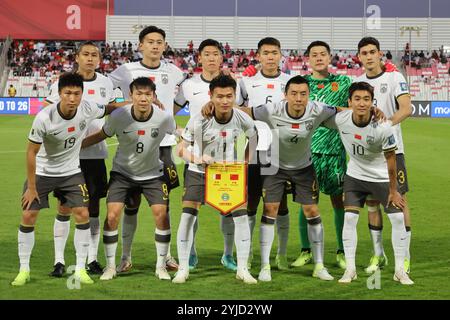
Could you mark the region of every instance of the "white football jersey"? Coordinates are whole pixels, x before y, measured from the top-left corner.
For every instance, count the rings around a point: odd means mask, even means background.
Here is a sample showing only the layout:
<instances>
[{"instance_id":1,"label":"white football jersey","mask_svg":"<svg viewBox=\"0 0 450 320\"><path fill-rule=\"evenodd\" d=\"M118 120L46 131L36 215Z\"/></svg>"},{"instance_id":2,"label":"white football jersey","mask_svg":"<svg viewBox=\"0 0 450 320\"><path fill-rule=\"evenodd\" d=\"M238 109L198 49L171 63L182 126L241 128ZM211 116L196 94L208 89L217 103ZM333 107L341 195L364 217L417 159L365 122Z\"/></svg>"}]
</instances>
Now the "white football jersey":
<instances>
[{"instance_id":1,"label":"white football jersey","mask_svg":"<svg viewBox=\"0 0 450 320\"><path fill-rule=\"evenodd\" d=\"M165 60L161 60L159 67L155 68L148 67L141 62L137 62L127 63L122 65L107 76L112 80L115 89L119 87L123 93L125 99L130 101L129 92L130 94L129 84L135 79L139 77L148 77L156 84L156 94L158 99L163 105L165 109L165 112L171 116L173 115L173 102L176 94L177 86L183 82L186 76L177 66ZM175 145L176 141L174 135L167 135L161 143L161 146L168 146Z\"/></svg>"},{"instance_id":2,"label":"white football jersey","mask_svg":"<svg viewBox=\"0 0 450 320\"><path fill-rule=\"evenodd\" d=\"M148 119L144 121L137 120L132 112L132 104L114 110L108 118L103 128L104 133L110 137L116 135L119 143L113 162L112 170L120 173L134 180L146 180L158 177L163 175L163 164L159 157L159 146L165 135L174 133L176 126L173 116L169 115L154 105Z\"/></svg>"},{"instance_id":3,"label":"white football jersey","mask_svg":"<svg viewBox=\"0 0 450 320\"><path fill-rule=\"evenodd\" d=\"M204 79L201 74L196 74L190 78L185 80L181 85L177 95L174 101L179 106L183 107L188 104L190 115L191 118L196 115L201 113L201 109L206 103L210 101L210 95L209 88L210 82ZM236 103L238 103L240 95L240 89L237 85L236 92Z\"/></svg>"},{"instance_id":4,"label":"white football jersey","mask_svg":"<svg viewBox=\"0 0 450 320\"><path fill-rule=\"evenodd\" d=\"M218 162L231 162L237 160L238 146L238 138L241 134L245 134L249 139L253 137L257 134L254 122L247 114L237 109L233 109L233 114L229 121L225 123L218 122L215 117L209 119L203 118L201 114L197 114L188 121L183 133L182 138L193 146L193 152L195 156L199 158L205 154L212 157ZM204 169L202 165L197 165L190 162L189 170L200 173L204 173Z\"/></svg>"},{"instance_id":5,"label":"white football jersey","mask_svg":"<svg viewBox=\"0 0 450 320\"><path fill-rule=\"evenodd\" d=\"M346 110L339 113L334 117L325 122L325 126L338 130L344 146L350 158L347 169L347 175L360 180L372 182L389 182L387 163L383 153L395 150L397 147L394 131L390 121L381 123L377 122L370 122L366 127L360 127L354 124L352 118L353 110Z\"/></svg>"},{"instance_id":6,"label":"white football jersey","mask_svg":"<svg viewBox=\"0 0 450 320\"><path fill-rule=\"evenodd\" d=\"M256 107L263 104L272 103L277 103L281 101L285 98L284 93L285 87L291 76L285 73L281 72L275 77L264 76L262 72L258 71L254 77L242 77L239 85L241 93L238 102L239 105L245 105L252 107ZM267 124L260 121L255 121L258 131L258 143L257 150L268 150L273 137Z\"/></svg>"},{"instance_id":7,"label":"white football jersey","mask_svg":"<svg viewBox=\"0 0 450 320\"><path fill-rule=\"evenodd\" d=\"M71 119L67 119L62 116L59 108L59 104L51 104L40 111L35 118L29 136L29 140L35 143L42 144L36 158L36 174L44 176L61 177L72 175L81 172L80 167L79 155L82 141L85 136L89 126L93 120L104 117L106 111L105 106L82 100L77 109L76 113Z\"/></svg>"},{"instance_id":8,"label":"white football jersey","mask_svg":"<svg viewBox=\"0 0 450 320\"><path fill-rule=\"evenodd\" d=\"M99 73L95 73L94 79L82 81L84 86L82 99L102 105L107 105L115 100L112 81L106 77ZM106 159L108 156L108 152L105 140L98 143L87 148L80 149L80 159ZM45 99L50 103L57 103L61 100L58 91L58 86L59 80L57 80L51 87L49 96ZM93 120L87 130L86 136L96 133L102 128L105 122L105 118Z\"/></svg>"},{"instance_id":9,"label":"white football jersey","mask_svg":"<svg viewBox=\"0 0 450 320\"><path fill-rule=\"evenodd\" d=\"M311 164L311 143L314 130L324 121L336 114L336 109L332 107L319 102L309 101L304 114L298 118L291 117L288 113L287 108L287 101L284 100L276 104L271 103L261 105L252 109L254 119L266 122L272 130L274 135L273 140L278 139L278 154L279 168L287 170L295 170L307 167ZM272 147L271 157L272 161L272 165L274 165L274 158L278 156L275 154L276 150Z\"/></svg>"},{"instance_id":10,"label":"white football jersey","mask_svg":"<svg viewBox=\"0 0 450 320\"><path fill-rule=\"evenodd\" d=\"M374 78L368 77L365 73L359 77L354 81L363 81L368 83L374 87L374 105L384 112L387 118L391 118L398 110L397 98L401 96L409 93L408 85L403 75L399 72L384 72ZM396 153L403 154L404 152L404 148L401 129L401 125L399 124L393 126L398 148Z\"/></svg>"}]
</instances>

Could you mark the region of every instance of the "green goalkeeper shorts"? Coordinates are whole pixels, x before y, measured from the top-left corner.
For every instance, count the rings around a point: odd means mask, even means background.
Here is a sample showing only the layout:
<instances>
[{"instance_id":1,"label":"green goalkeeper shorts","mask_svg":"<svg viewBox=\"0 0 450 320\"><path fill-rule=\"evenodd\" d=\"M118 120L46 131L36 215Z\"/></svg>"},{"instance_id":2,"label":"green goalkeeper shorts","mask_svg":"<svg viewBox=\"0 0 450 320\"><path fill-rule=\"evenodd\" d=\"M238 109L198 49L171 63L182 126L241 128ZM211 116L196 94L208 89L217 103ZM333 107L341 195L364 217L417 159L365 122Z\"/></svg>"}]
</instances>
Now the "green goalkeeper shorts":
<instances>
[{"instance_id":1,"label":"green goalkeeper shorts","mask_svg":"<svg viewBox=\"0 0 450 320\"><path fill-rule=\"evenodd\" d=\"M317 178L319 184L319 188L322 193L329 195L338 195L343 193L343 179L346 172L346 156L345 152L340 155L329 155L325 154L313 153L312 155L312 159Z\"/></svg>"}]
</instances>

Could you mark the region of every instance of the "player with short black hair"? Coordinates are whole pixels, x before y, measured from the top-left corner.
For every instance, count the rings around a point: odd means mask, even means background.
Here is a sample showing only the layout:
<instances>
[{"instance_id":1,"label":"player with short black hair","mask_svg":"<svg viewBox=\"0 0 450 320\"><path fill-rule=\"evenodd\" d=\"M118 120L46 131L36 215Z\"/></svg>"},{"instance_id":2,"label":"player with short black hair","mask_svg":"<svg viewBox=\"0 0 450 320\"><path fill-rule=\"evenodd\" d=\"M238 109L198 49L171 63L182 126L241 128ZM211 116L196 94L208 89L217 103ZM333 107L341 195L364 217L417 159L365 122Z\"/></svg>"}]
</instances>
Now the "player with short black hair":
<instances>
[{"instance_id":1,"label":"player with short black hair","mask_svg":"<svg viewBox=\"0 0 450 320\"><path fill-rule=\"evenodd\" d=\"M22 207L22 217L18 235L18 248L20 264L20 272L11 284L15 286L21 286L30 280L30 268L29 263L35 240L34 228L40 209L49 207L48 200L48 194L55 190L61 205L71 209L76 222L74 241L77 259L76 260L75 278L83 284L89 284L94 283L86 272L85 265L88 252L90 231L89 214L88 210L89 194L80 167L79 155L81 146L81 142L92 121L103 116L113 110L114 106L105 106L82 100L84 79L80 74L67 73L60 76L58 87L60 102L49 105L38 113L33 122L29 137L29 141L27 149L27 180L23 186Z\"/></svg>"},{"instance_id":2,"label":"player with short black hair","mask_svg":"<svg viewBox=\"0 0 450 320\"><path fill-rule=\"evenodd\" d=\"M185 177L185 191L183 195L183 209L177 235L177 244L180 267L173 281L175 283L185 283L189 276L189 253L192 247L193 235L193 228L199 210L205 196L205 166L217 162L231 162L237 160L238 138L241 134L245 134L248 139L256 138L256 128L252 119L245 113L232 107L236 104L236 82L231 76L222 74L211 80L209 87L211 94L210 104L214 105L213 117L205 118L200 114L194 115L189 121L182 136L183 140L179 144L180 154L190 165ZM244 283L251 284L258 282L252 277L247 268L247 264L250 247L250 232L246 209L247 203L233 210L231 214L235 227L234 238L237 254L237 269L236 278L244 281Z\"/></svg>"},{"instance_id":3,"label":"player with short black hair","mask_svg":"<svg viewBox=\"0 0 450 320\"><path fill-rule=\"evenodd\" d=\"M346 169L346 156L345 151L337 131L320 125L314 132L311 146L313 163L317 177L320 191L330 197L333 210L337 244L336 261L340 268L345 269L345 259L342 240L342 230L344 222L343 189L343 179ZM330 47L325 41L314 41L308 45L306 53L309 57L309 63L312 69L312 74L304 76L309 81L310 99L332 105L346 107L348 99L348 89L352 82L350 77L343 75L336 75L329 72L328 68L331 63L331 54ZM301 251L299 256L291 265L295 267L299 267L312 262L311 246L309 242L307 227L307 220L301 208L299 214L299 233L301 241Z\"/></svg>"},{"instance_id":4,"label":"player with short black hair","mask_svg":"<svg viewBox=\"0 0 450 320\"><path fill-rule=\"evenodd\" d=\"M371 111L374 94L373 87L366 82L355 82L350 86L348 103L351 109L340 113L327 121L325 125L337 129L350 159L344 181L344 189L345 221L343 231L343 238L346 262L346 270L339 283L348 283L357 278L355 261L357 241L357 225L359 213L369 195L378 200L382 203L392 225L392 241L395 258L395 267L394 280L399 281L403 284L410 285L414 283L408 276L404 269L405 248L407 240L403 214L402 210L406 203L397 188L396 167L396 154L397 144L394 131L390 121L382 123L372 121Z\"/></svg>"},{"instance_id":5,"label":"player with short black hair","mask_svg":"<svg viewBox=\"0 0 450 320\"><path fill-rule=\"evenodd\" d=\"M143 194L147 200L155 219L155 242L157 254L157 260L155 274L160 280L171 280L166 268L166 261L171 235L170 225L167 210L169 195L168 186L163 176L163 164L159 158L159 145L167 133L171 134L177 129L173 117L153 105L155 90L155 84L147 77L139 77L131 82L129 95L132 99L132 104L127 105L112 113L101 130L85 139L83 143L83 147L92 145L109 137L117 136L119 144L113 163L110 178L107 200L108 215L105 221L103 238L107 265L100 280L112 280L116 275L116 268L115 257L118 240L118 228L120 217L126 201L130 193Z\"/></svg>"},{"instance_id":6,"label":"player with short black hair","mask_svg":"<svg viewBox=\"0 0 450 320\"><path fill-rule=\"evenodd\" d=\"M277 103L283 100L287 81L292 77L280 71L279 66L282 55L280 41L271 37L262 38L258 43L258 48L256 56L261 65L261 69L254 76L242 78L239 83L241 94L238 104L242 105L255 106L268 103ZM266 169L270 164L270 146L272 135L269 127L265 122L255 121L258 131L258 143L257 150L250 162L248 169L249 178L248 187L248 213L251 233L252 235L256 222L257 209L262 195L262 182L261 171ZM287 270L289 267L287 260L287 244L289 232L289 213L287 205L287 201L284 197L277 218L278 248L275 261L279 270ZM250 268L253 255L252 251L250 251L248 267ZM291 187L287 185L288 191Z\"/></svg>"},{"instance_id":7,"label":"player with short black hair","mask_svg":"<svg viewBox=\"0 0 450 320\"><path fill-rule=\"evenodd\" d=\"M196 74L182 83L174 102L174 114L187 105L189 108L190 119L200 113L201 107L207 103L210 99L210 90L209 86L212 80L221 73L221 66L223 61L222 48L219 42L213 39L205 39L200 44L198 50L198 61L202 68L201 74ZM237 271L237 266L233 256L234 232L234 223L231 216L221 216L220 224L222 233L224 237L224 247L223 254L221 258L221 262L224 267L233 271ZM197 252L195 246L195 236L198 229L198 219L196 219L194 226L193 242L189 258L189 266L190 270L194 270L198 262ZM184 171L186 175L188 169L188 165L186 162ZM237 87L236 96L240 95L239 87Z\"/></svg>"},{"instance_id":8,"label":"player with short black hair","mask_svg":"<svg viewBox=\"0 0 450 320\"><path fill-rule=\"evenodd\" d=\"M90 196L89 206L90 226L90 234L89 250L87 262L88 271L92 274L102 274L103 268L97 260L98 247L100 236L100 226L99 222L100 206L100 199L106 197L107 189L107 176L105 160L108 156L108 151L105 141L80 151L80 165ZM101 56L100 51L96 44L91 41L83 42L78 48L75 58L77 64L76 73L82 76L84 89L82 99L102 105L113 103L115 99L112 82L106 77L95 71L100 62ZM54 223L54 240L55 256L54 269L49 275L56 277L63 277L65 270L65 263L64 256L65 246L70 230L70 217L71 213L70 208L62 207L58 202L58 211ZM60 100L58 87L61 81L57 80L52 86L49 95L46 99L46 105L56 103ZM86 133L88 135L98 131L104 124L104 118L92 121Z\"/></svg>"},{"instance_id":9,"label":"player with short black hair","mask_svg":"<svg viewBox=\"0 0 450 320\"><path fill-rule=\"evenodd\" d=\"M374 87L374 105L381 109L388 118L392 121L394 132L398 147L396 151L397 177L400 192L406 202L406 194L409 189L405 161L403 141L401 130L401 122L411 115L412 111L411 102L407 82L401 73L397 71L389 72L382 66L381 61L383 53L380 49L380 43L376 38L370 37L364 37L358 44L358 56L366 72L355 80L358 81L366 81ZM366 270L367 273L371 273L387 265L387 259L383 249L382 238L382 216L377 202L372 200L368 200L369 222L369 227L374 249L374 253ZM405 270L409 273L410 267L410 255L411 225L409 209L407 203L403 211L405 219L405 225L407 232L407 239L405 261Z\"/></svg>"},{"instance_id":10,"label":"player with short black hair","mask_svg":"<svg viewBox=\"0 0 450 320\"><path fill-rule=\"evenodd\" d=\"M166 34L163 30L155 26L148 26L141 31L139 35L139 49L143 55L142 61L127 63L122 65L107 76L112 80L115 88L120 87L127 101L129 97L129 84L135 79L139 77L149 77L156 85L156 97L163 105L166 113L173 116L173 101L175 97L176 88L185 80L186 74L173 64L165 60L162 60L162 56L167 46L165 39ZM137 214L139 207L141 196L136 194L135 196L130 195L125 208L125 214L123 218L122 239L122 257L121 262L118 267L118 272L127 272L132 268L131 253L132 244L137 225ZM179 180L177 171L172 156L172 146L176 145L176 140L174 135L168 135L161 141L160 156L165 165L164 170L164 174L169 190L173 189L179 186ZM170 270L176 270L177 266L176 262L171 255L169 246L167 265ZM170 219L170 209L169 214Z\"/></svg>"}]
</instances>

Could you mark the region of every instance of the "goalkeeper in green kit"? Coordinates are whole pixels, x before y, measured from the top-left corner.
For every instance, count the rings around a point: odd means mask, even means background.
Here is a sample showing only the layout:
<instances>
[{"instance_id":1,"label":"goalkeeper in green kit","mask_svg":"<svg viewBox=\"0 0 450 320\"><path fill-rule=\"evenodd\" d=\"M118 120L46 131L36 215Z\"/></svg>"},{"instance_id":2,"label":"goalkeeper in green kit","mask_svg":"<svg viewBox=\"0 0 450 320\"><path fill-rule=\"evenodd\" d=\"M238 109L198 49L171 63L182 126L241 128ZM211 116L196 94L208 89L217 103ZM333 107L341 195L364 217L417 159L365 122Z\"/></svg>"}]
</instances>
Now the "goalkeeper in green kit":
<instances>
[{"instance_id":1,"label":"goalkeeper in green kit","mask_svg":"<svg viewBox=\"0 0 450 320\"><path fill-rule=\"evenodd\" d=\"M314 131L311 148L312 154L312 159L321 192L330 196L334 212L334 217L337 240L337 252L336 261L340 268L345 269L346 265L342 239L342 231L344 223L343 186L343 180L346 169L346 154L338 132L321 126ZM328 44L321 41L314 41L307 47L307 53L309 56L309 62L312 69L312 74L305 77L309 81L310 95L310 99L328 104L334 106L347 106L349 88L352 83L352 78L342 75L333 75L328 72L328 67L331 62L331 52ZM310 243L308 237L307 221L302 209L300 209L299 216L299 227L301 242L301 252L299 256L291 266L295 267L299 267L312 262L312 256Z\"/></svg>"}]
</instances>

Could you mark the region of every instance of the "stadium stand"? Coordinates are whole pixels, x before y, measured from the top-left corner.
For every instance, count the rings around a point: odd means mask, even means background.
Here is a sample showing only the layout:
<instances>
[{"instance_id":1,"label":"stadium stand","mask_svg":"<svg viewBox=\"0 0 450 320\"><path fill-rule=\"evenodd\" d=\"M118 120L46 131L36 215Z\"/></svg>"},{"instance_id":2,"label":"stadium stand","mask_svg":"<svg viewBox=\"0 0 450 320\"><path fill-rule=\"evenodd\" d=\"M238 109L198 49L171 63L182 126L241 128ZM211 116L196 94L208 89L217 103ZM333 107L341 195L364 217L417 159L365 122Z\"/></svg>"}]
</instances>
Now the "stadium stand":
<instances>
[{"instance_id":1,"label":"stadium stand","mask_svg":"<svg viewBox=\"0 0 450 320\"><path fill-rule=\"evenodd\" d=\"M11 56L9 60L10 69L4 91L4 96L10 84L17 88L17 96L46 97L49 93L50 86L62 71L71 71L75 66L75 60L76 48L80 42L68 41L53 41L13 40L11 47ZM442 48L438 51L428 52L418 51L410 52L406 44L399 68L409 80L412 98L416 100L448 100L450 95L450 64L448 55ZM141 60L142 56L138 50L137 43L124 42L114 43L97 42L102 51L102 57L99 67L99 71L105 75L124 63ZM339 50L333 54L329 71L334 74L340 74L352 77L360 76L364 72L356 53L352 51ZM202 72L197 60L197 51L190 48L189 44L184 48L173 49L169 46L165 54L165 58L171 61L183 70L191 74ZM224 66L239 75L251 64L256 64L256 53L254 49L243 50L239 49L234 50L225 45L224 56ZM308 57L296 50L283 50L283 59L280 67L285 73L304 75L311 72ZM392 54L388 52L386 56L391 58Z\"/></svg>"}]
</instances>

